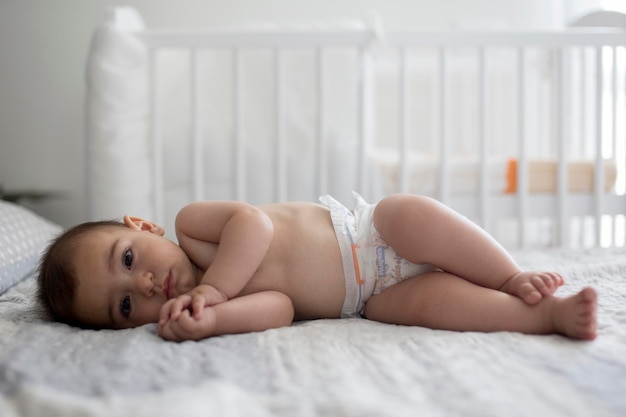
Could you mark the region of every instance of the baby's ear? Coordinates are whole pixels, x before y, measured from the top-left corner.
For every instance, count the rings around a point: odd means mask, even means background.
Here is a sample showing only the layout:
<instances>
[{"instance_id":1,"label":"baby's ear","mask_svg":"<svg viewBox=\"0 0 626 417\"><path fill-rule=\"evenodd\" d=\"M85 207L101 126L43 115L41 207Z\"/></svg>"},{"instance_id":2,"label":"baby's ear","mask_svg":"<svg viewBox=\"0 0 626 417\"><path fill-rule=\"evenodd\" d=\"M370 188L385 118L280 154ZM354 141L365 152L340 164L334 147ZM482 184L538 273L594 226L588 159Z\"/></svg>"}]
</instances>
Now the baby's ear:
<instances>
[{"instance_id":1,"label":"baby's ear","mask_svg":"<svg viewBox=\"0 0 626 417\"><path fill-rule=\"evenodd\" d=\"M129 216L127 214L124 218L124 222L126 226L134 230L141 231L146 231L162 236L164 235L164 228L154 223L135 216Z\"/></svg>"}]
</instances>

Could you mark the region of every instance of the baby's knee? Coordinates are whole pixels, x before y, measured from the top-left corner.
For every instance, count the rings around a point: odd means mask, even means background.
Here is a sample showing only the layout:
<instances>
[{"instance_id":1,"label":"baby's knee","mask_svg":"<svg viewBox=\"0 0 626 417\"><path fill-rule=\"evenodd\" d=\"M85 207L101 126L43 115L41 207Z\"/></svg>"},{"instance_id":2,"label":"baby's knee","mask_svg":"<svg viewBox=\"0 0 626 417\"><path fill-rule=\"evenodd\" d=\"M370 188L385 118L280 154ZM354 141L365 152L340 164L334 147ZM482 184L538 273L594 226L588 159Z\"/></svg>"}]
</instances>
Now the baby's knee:
<instances>
[{"instance_id":1,"label":"baby's knee","mask_svg":"<svg viewBox=\"0 0 626 417\"><path fill-rule=\"evenodd\" d=\"M382 234L386 231L396 232L398 228L415 227L421 223L425 223L429 222L435 212L440 210L440 203L430 197L410 194L397 194L383 198L378 204L373 215L374 225L378 231Z\"/></svg>"}]
</instances>

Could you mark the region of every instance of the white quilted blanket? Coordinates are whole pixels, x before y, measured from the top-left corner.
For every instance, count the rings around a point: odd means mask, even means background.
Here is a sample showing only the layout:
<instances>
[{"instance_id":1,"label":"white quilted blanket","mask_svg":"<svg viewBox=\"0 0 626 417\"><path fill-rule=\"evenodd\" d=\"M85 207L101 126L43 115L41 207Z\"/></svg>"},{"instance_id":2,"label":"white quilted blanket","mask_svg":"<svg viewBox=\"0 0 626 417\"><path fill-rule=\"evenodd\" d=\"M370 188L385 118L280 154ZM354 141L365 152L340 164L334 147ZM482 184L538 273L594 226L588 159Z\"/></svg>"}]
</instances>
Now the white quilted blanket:
<instances>
[{"instance_id":1,"label":"white quilted blanket","mask_svg":"<svg viewBox=\"0 0 626 417\"><path fill-rule=\"evenodd\" d=\"M361 320L323 320L298 323L286 328L251 334L218 337L199 342L171 343L158 338L154 325L123 331L90 331L42 321L32 302L33 280L28 280L0 296L0 413L4 416L129 416L233 416L495 416L626 416L626 249L561 251L513 254L526 267L555 269L565 275L568 283L558 292L565 295L590 284L600 290L599 337L595 342L577 342L558 336L527 336L511 333L460 333L387 325Z\"/></svg>"}]
</instances>

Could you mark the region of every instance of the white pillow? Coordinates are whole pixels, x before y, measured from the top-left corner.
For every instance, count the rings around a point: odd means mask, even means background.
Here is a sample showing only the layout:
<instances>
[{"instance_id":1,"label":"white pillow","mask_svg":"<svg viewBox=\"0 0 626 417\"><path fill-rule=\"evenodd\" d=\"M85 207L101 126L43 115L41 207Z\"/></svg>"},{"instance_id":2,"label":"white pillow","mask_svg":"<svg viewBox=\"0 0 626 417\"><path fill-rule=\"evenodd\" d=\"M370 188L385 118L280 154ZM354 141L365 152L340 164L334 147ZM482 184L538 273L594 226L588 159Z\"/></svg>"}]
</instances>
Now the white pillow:
<instances>
[{"instance_id":1,"label":"white pillow","mask_svg":"<svg viewBox=\"0 0 626 417\"><path fill-rule=\"evenodd\" d=\"M15 204L0 200L0 295L4 292L33 273L37 269L40 256L50 240L62 231L61 227L39 216L25 208Z\"/></svg>"}]
</instances>

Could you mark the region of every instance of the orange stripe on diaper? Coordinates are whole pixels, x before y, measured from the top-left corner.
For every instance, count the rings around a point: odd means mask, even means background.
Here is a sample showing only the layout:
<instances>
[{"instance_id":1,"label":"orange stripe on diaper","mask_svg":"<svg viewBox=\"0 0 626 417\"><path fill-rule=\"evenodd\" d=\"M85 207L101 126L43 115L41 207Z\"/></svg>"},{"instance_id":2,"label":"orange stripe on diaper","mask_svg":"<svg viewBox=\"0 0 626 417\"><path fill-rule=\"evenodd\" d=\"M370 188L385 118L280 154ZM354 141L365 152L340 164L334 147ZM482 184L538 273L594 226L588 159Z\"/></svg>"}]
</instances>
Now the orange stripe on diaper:
<instances>
[{"instance_id":1,"label":"orange stripe on diaper","mask_svg":"<svg viewBox=\"0 0 626 417\"><path fill-rule=\"evenodd\" d=\"M356 283L359 285L363 285L364 283L360 276L360 271L357 257L356 250L358 246L357 244L352 244L351 247L352 249L353 261L355 272Z\"/></svg>"}]
</instances>

